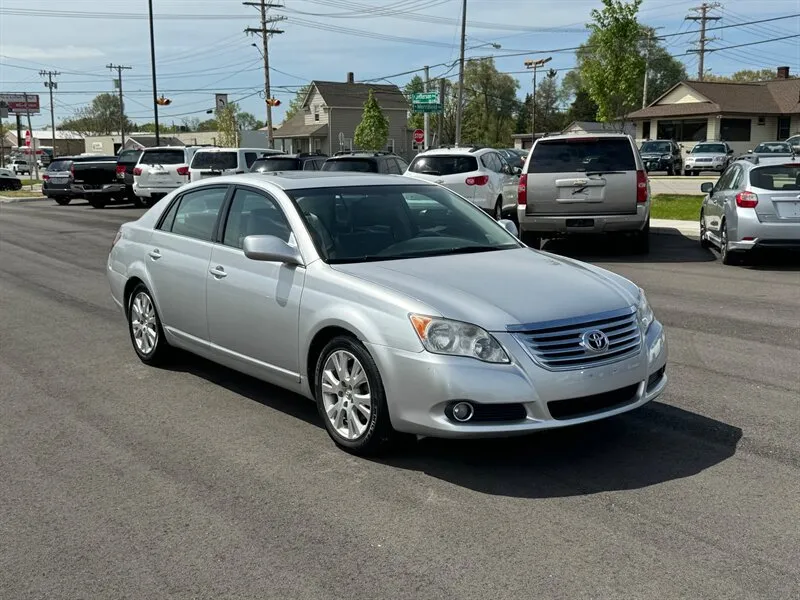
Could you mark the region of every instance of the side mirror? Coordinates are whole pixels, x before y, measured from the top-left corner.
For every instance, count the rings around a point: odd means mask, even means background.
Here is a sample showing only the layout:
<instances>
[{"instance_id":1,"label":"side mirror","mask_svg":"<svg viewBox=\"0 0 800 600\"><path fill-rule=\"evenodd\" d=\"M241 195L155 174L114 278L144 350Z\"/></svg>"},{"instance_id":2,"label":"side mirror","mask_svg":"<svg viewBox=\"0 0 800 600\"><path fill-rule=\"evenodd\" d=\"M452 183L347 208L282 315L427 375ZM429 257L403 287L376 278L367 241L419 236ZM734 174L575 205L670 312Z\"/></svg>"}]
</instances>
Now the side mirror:
<instances>
[{"instance_id":1,"label":"side mirror","mask_svg":"<svg viewBox=\"0 0 800 600\"><path fill-rule=\"evenodd\" d=\"M518 229L515 223L508 219L502 219L497 222L506 230L506 231L516 237L518 237L519 233Z\"/></svg>"},{"instance_id":2,"label":"side mirror","mask_svg":"<svg viewBox=\"0 0 800 600\"><path fill-rule=\"evenodd\" d=\"M703 193L711 193L713 189L714 185L712 182L706 182L702 183L700 188Z\"/></svg>"},{"instance_id":3,"label":"side mirror","mask_svg":"<svg viewBox=\"0 0 800 600\"><path fill-rule=\"evenodd\" d=\"M729 149L727 153L728 154L730 155L734 154L734 150L733 149Z\"/></svg>"},{"instance_id":4,"label":"side mirror","mask_svg":"<svg viewBox=\"0 0 800 600\"><path fill-rule=\"evenodd\" d=\"M268 262L278 262L290 265L295 265L304 266L298 250L277 237L269 235L252 235L245 237L243 244L243 248L245 256L252 260Z\"/></svg>"}]
</instances>

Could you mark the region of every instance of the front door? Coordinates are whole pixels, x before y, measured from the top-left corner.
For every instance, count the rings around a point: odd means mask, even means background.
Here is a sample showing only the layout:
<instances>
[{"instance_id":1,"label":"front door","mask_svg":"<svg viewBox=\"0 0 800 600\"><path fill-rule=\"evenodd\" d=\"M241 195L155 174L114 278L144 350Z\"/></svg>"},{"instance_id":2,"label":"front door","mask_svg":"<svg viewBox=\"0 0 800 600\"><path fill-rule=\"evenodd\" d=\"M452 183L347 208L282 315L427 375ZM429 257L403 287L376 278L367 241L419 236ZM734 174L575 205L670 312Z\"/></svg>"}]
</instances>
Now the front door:
<instances>
[{"instance_id":1,"label":"front door","mask_svg":"<svg viewBox=\"0 0 800 600\"><path fill-rule=\"evenodd\" d=\"M177 198L152 236L145 257L148 274L152 283L152 290L163 325L169 332L193 343L207 340L208 336L206 318L205 291L209 260L211 259L214 231L228 190L228 186L215 186L187 192Z\"/></svg>"},{"instance_id":2,"label":"front door","mask_svg":"<svg viewBox=\"0 0 800 600\"><path fill-rule=\"evenodd\" d=\"M277 201L264 192L244 187L236 187L226 222L221 244L214 245L207 275L207 311L210 341L246 370L277 384L297 384L300 378L298 338L300 300L305 277L305 268L273 262L256 261L246 258L242 249L244 238L250 235L273 235L290 244L295 243L291 229Z\"/></svg>"}]
</instances>

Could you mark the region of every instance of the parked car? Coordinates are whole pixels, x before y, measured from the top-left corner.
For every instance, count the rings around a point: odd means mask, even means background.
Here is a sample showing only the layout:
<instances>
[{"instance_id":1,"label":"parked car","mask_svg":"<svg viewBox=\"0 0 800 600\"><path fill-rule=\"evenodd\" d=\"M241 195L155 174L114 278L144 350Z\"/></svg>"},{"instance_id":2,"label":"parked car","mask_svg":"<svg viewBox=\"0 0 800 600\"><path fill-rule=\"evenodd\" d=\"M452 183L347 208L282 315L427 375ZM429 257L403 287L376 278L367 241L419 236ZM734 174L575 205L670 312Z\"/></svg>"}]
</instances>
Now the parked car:
<instances>
[{"instance_id":1,"label":"parked car","mask_svg":"<svg viewBox=\"0 0 800 600\"><path fill-rule=\"evenodd\" d=\"M510 209L515 203L520 169L511 167L496 150L489 148L473 147L471 148L446 148L429 150L416 155L406 172L407 176L444 185L492 215L498 220L504 217L503 208Z\"/></svg>"},{"instance_id":2,"label":"parked car","mask_svg":"<svg viewBox=\"0 0 800 600\"><path fill-rule=\"evenodd\" d=\"M71 198L85 198L93 208L101 209L111 202L124 200L125 194L125 185L117 180L116 174L117 160L116 156L80 156L71 158L69 185Z\"/></svg>"},{"instance_id":3,"label":"parked car","mask_svg":"<svg viewBox=\"0 0 800 600\"><path fill-rule=\"evenodd\" d=\"M523 166L528 153L526 150L513 148L506 149L498 149L497 152L504 158L507 163L513 167L517 167L521 169Z\"/></svg>"},{"instance_id":4,"label":"parked car","mask_svg":"<svg viewBox=\"0 0 800 600\"><path fill-rule=\"evenodd\" d=\"M789 138L785 141L791 145L793 150L796 154L800 154L800 133Z\"/></svg>"},{"instance_id":5,"label":"parked car","mask_svg":"<svg viewBox=\"0 0 800 600\"><path fill-rule=\"evenodd\" d=\"M701 244L705 247L712 245L719 248L721 261L725 264L738 264L750 251L761 248L783 248L800 249L800 162L787 160L781 157L759 158L734 162L716 183L706 182L701 185L701 191L706 195L702 202L700 216L700 232Z\"/></svg>"},{"instance_id":6,"label":"parked car","mask_svg":"<svg viewBox=\"0 0 800 600\"><path fill-rule=\"evenodd\" d=\"M681 148L679 144L671 140L651 140L643 143L639 150L643 162L647 171L665 171L669 175L681 174L683 163Z\"/></svg>"},{"instance_id":7,"label":"parked car","mask_svg":"<svg viewBox=\"0 0 800 600\"><path fill-rule=\"evenodd\" d=\"M168 360L171 348L182 348L316 400L324 426L336 444L354 453L375 453L401 433L443 437L503 436L590 422L638 408L659 396L666 387L667 344L661 324L654 317L643 291L626 279L595 266L530 250L518 241L512 221L499 222L445 187L401 176L300 172L266 177L250 174L205 180L179 189L135 221L121 225L106 262L112 297L125 314L134 351L143 362L155 365Z\"/></svg>"},{"instance_id":8,"label":"parked car","mask_svg":"<svg viewBox=\"0 0 800 600\"><path fill-rule=\"evenodd\" d=\"M206 147L196 146L166 146L162 147L148 148L143 150L136 165L133 170L133 193L146 205L152 205L166 195L189 181L189 165L194 155L201 149L206 149Z\"/></svg>"},{"instance_id":9,"label":"parked car","mask_svg":"<svg viewBox=\"0 0 800 600\"><path fill-rule=\"evenodd\" d=\"M632 235L636 253L649 253L650 211L650 190L649 181L637 148L630 135L609 133L585 136L571 134L550 136L537 139L529 155L519 181L517 215L523 241L529 246L539 248L542 239L590 233L608 233Z\"/></svg>"},{"instance_id":10,"label":"parked car","mask_svg":"<svg viewBox=\"0 0 800 600\"><path fill-rule=\"evenodd\" d=\"M697 176L700 172L714 171L721 173L726 170L733 158L734 150L725 142L719 141L697 143L687 156L684 163L684 174Z\"/></svg>"},{"instance_id":11,"label":"parked car","mask_svg":"<svg viewBox=\"0 0 800 600\"><path fill-rule=\"evenodd\" d=\"M258 158L270 155L281 155L282 151L259 148L204 148L195 154L190 164L189 175L189 181L194 182L206 178L234 174L248 173Z\"/></svg>"},{"instance_id":12,"label":"parked car","mask_svg":"<svg viewBox=\"0 0 800 600\"><path fill-rule=\"evenodd\" d=\"M272 172L302 170L309 170L316 171L320 170L328 156L321 153L299 153L297 154L280 154L272 155L256 159L250 169L250 172Z\"/></svg>"},{"instance_id":13,"label":"parked car","mask_svg":"<svg viewBox=\"0 0 800 600\"><path fill-rule=\"evenodd\" d=\"M388 152L338 152L332 157L327 159L322 166L321 171L347 171L388 174L403 174L408 167L408 163L400 157Z\"/></svg>"},{"instance_id":14,"label":"parked car","mask_svg":"<svg viewBox=\"0 0 800 600\"><path fill-rule=\"evenodd\" d=\"M26 174L30 175L32 172L32 168L29 162L25 159L13 159L8 167L16 174Z\"/></svg>"},{"instance_id":15,"label":"parked car","mask_svg":"<svg viewBox=\"0 0 800 600\"><path fill-rule=\"evenodd\" d=\"M4 168L0 168L0 191L7 191L9 190L14 191L22 189L22 182L11 169Z\"/></svg>"},{"instance_id":16,"label":"parked car","mask_svg":"<svg viewBox=\"0 0 800 600\"><path fill-rule=\"evenodd\" d=\"M72 190L73 176L72 169L73 161L77 159L70 157L58 158L49 164L46 170L42 175L42 192L45 196L54 200L60 205L66 205L70 203L72 199L77 197Z\"/></svg>"},{"instance_id":17,"label":"parked car","mask_svg":"<svg viewBox=\"0 0 800 600\"><path fill-rule=\"evenodd\" d=\"M120 151L117 157L117 167L116 169L117 177L125 186L125 193L126 199L130 200L138 207L145 207L145 201L136 195L133 190L134 176L134 170L142 153L141 149L126 149Z\"/></svg>"},{"instance_id":18,"label":"parked car","mask_svg":"<svg viewBox=\"0 0 800 600\"><path fill-rule=\"evenodd\" d=\"M739 159L750 159L754 157L760 157L769 158L778 157L791 158L795 153L791 145L786 142L766 142L758 144L755 148L740 156Z\"/></svg>"}]
</instances>

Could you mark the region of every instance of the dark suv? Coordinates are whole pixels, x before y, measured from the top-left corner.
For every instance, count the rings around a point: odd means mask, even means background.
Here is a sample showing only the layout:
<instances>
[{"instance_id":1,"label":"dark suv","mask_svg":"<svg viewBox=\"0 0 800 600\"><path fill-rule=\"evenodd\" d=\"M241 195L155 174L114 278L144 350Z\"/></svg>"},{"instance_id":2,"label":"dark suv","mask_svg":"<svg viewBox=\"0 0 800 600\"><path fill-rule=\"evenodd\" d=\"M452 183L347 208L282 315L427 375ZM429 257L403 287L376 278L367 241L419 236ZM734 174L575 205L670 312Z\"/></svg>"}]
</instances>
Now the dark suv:
<instances>
[{"instance_id":1,"label":"dark suv","mask_svg":"<svg viewBox=\"0 0 800 600\"><path fill-rule=\"evenodd\" d=\"M363 152L340 152L325 161L322 167L321 171L350 171L389 174L404 174L408 167L408 163L398 156L387 152L377 152L373 153Z\"/></svg>"},{"instance_id":2,"label":"dark suv","mask_svg":"<svg viewBox=\"0 0 800 600\"><path fill-rule=\"evenodd\" d=\"M250 172L262 172L260 173L283 171L306 170L311 170L316 171L320 170L328 156L321 153L299 153L297 154L284 154L272 155L256 159L250 169Z\"/></svg>"},{"instance_id":3,"label":"dark suv","mask_svg":"<svg viewBox=\"0 0 800 600\"><path fill-rule=\"evenodd\" d=\"M681 174L683 165L682 153L680 145L671 140L650 140L644 142L639 150L646 169L648 171L665 171L670 175Z\"/></svg>"}]
</instances>

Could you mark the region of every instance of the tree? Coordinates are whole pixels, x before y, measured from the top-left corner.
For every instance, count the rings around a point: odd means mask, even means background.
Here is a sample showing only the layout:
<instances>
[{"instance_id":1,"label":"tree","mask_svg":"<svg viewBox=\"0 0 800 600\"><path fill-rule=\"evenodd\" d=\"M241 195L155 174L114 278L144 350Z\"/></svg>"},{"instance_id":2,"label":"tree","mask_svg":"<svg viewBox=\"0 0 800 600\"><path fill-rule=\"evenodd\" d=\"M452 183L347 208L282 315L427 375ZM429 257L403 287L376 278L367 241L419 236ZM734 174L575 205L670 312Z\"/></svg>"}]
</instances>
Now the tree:
<instances>
[{"instance_id":1,"label":"tree","mask_svg":"<svg viewBox=\"0 0 800 600\"><path fill-rule=\"evenodd\" d=\"M550 69L543 80L537 85L536 96L536 110L535 119L536 129L541 132L554 132L561 131L565 125L565 116L561 108L562 95L557 84L557 70Z\"/></svg>"},{"instance_id":2,"label":"tree","mask_svg":"<svg viewBox=\"0 0 800 600\"><path fill-rule=\"evenodd\" d=\"M642 35L644 39L643 48L647 58L648 93L645 102L648 104L663 94L679 82L687 80L688 76L684 64L672 57L662 45L656 41L656 33L652 28L642 27ZM641 90L640 98L643 94L643 78L637 86Z\"/></svg>"},{"instance_id":3,"label":"tree","mask_svg":"<svg viewBox=\"0 0 800 600\"><path fill-rule=\"evenodd\" d=\"M389 130L389 124L388 120L384 115L376 99L372 90L370 88L368 98L364 105L362 120L355 130L354 137L354 143L360 149L370 151L382 151L387 147Z\"/></svg>"},{"instance_id":4,"label":"tree","mask_svg":"<svg viewBox=\"0 0 800 600\"><path fill-rule=\"evenodd\" d=\"M520 103L517 97L518 81L511 76L498 71L492 58L484 59L467 62L464 73L464 90L465 102L463 114L463 138L470 143L479 143L490 146L509 145L515 126L514 115L520 110Z\"/></svg>"},{"instance_id":5,"label":"tree","mask_svg":"<svg viewBox=\"0 0 800 600\"><path fill-rule=\"evenodd\" d=\"M302 108L304 100L310 89L310 85L304 85L298 90L294 99L289 104L289 105L285 111L282 123L285 123L297 114Z\"/></svg>"},{"instance_id":6,"label":"tree","mask_svg":"<svg viewBox=\"0 0 800 600\"><path fill-rule=\"evenodd\" d=\"M415 75L405 86L403 92L410 106L411 102L412 94L424 92L424 81L419 75ZM408 120L408 128L413 130L418 129L422 129L424 125L424 115L421 113L411 113L410 117Z\"/></svg>"},{"instance_id":7,"label":"tree","mask_svg":"<svg viewBox=\"0 0 800 600\"><path fill-rule=\"evenodd\" d=\"M589 93L585 89L580 88L575 95L574 99L567 112L567 122L578 121L596 121L597 117L598 108L597 104L593 101Z\"/></svg>"},{"instance_id":8,"label":"tree","mask_svg":"<svg viewBox=\"0 0 800 600\"><path fill-rule=\"evenodd\" d=\"M236 107L237 112L236 117L239 129L242 130L258 130L264 127L265 123L259 120L252 114L248 112L240 111L238 105Z\"/></svg>"},{"instance_id":9,"label":"tree","mask_svg":"<svg viewBox=\"0 0 800 600\"><path fill-rule=\"evenodd\" d=\"M79 132L85 135L109 135L119 131L121 118L121 109L118 95L107 93L103 93L96 96L89 106L83 107L77 110L73 118L62 121L59 125L59 129ZM135 125L125 117L125 130L130 131L135 130Z\"/></svg>"},{"instance_id":10,"label":"tree","mask_svg":"<svg viewBox=\"0 0 800 600\"><path fill-rule=\"evenodd\" d=\"M766 69L752 70L747 69L738 71L729 76L715 75L709 72L704 75L704 81L726 82L745 83L761 81L772 80L776 78L776 72L772 69L764 68Z\"/></svg>"},{"instance_id":11,"label":"tree","mask_svg":"<svg viewBox=\"0 0 800 600\"><path fill-rule=\"evenodd\" d=\"M237 115L237 108L235 104L231 103L222 108L216 109L216 117L217 127L220 134L219 139L219 145L223 147L236 147L238 144L238 130L236 117Z\"/></svg>"}]
</instances>

